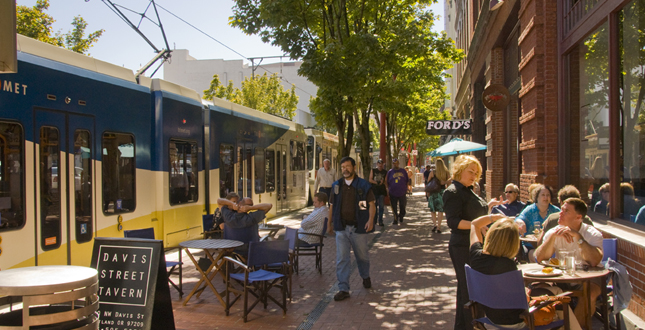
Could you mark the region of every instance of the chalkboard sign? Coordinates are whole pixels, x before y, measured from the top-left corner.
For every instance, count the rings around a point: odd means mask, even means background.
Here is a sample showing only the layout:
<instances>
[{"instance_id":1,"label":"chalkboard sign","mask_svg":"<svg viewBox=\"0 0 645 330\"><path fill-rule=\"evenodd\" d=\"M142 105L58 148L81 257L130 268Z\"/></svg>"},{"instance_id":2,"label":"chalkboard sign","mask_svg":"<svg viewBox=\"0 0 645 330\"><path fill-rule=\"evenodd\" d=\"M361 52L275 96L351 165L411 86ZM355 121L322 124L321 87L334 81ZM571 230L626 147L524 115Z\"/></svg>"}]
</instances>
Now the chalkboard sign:
<instances>
[{"instance_id":1,"label":"chalkboard sign","mask_svg":"<svg viewBox=\"0 0 645 330\"><path fill-rule=\"evenodd\" d=\"M161 329L175 330L173 313L162 241L158 240L131 238L95 238L91 267L97 269L99 277L99 296L100 330L138 330Z\"/></svg>"}]
</instances>

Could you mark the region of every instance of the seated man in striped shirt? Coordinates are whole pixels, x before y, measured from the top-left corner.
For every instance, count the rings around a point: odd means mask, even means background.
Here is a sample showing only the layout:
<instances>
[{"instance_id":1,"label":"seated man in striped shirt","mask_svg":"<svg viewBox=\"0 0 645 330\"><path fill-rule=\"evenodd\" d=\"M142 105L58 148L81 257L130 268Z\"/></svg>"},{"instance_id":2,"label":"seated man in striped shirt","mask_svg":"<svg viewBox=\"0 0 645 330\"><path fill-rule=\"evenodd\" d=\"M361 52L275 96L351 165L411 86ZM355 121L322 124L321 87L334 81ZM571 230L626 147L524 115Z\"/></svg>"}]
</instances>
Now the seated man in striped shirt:
<instances>
[{"instance_id":1,"label":"seated man in striped shirt","mask_svg":"<svg viewBox=\"0 0 645 330\"><path fill-rule=\"evenodd\" d=\"M314 207L314 211L301 222L301 227L298 231L298 237L300 241L311 244L319 243L319 238L311 235L306 235L306 233L321 235L323 229L325 218L329 215L329 210L327 206L328 198L327 194L323 192L319 192L314 195L313 203Z\"/></svg>"}]
</instances>

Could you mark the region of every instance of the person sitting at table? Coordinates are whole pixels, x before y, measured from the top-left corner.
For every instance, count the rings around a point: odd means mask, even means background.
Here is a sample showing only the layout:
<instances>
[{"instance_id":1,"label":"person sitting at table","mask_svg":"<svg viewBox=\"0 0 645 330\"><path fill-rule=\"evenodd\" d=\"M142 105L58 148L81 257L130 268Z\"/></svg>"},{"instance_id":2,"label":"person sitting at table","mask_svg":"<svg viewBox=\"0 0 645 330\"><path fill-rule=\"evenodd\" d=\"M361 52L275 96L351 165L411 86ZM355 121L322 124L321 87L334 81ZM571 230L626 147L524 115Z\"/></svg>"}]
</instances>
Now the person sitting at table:
<instances>
[{"instance_id":1,"label":"person sitting at table","mask_svg":"<svg viewBox=\"0 0 645 330\"><path fill-rule=\"evenodd\" d=\"M470 259L469 264L474 270L487 275L495 275L517 270L514 260L520 246L519 233L518 228L512 220L501 214L491 214L493 215L480 217L471 222L470 239ZM519 328L523 323L521 316L523 309L495 309L484 306L482 306L488 318L496 324L501 325L513 326L510 328ZM492 223L492 225L486 233L486 239L484 240L482 234L482 229Z\"/></svg>"},{"instance_id":2,"label":"person sitting at table","mask_svg":"<svg viewBox=\"0 0 645 330\"><path fill-rule=\"evenodd\" d=\"M516 219L516 223L519 225L520 234L529 233L533 233L537 221L541 226L550 215L559 212L559 208L551 203L553 195L551 188L540 184L532 191L532 199L535 203L527 206Z\"/></svg>"},{"instance_id":3,"label":"person sitting at table","mask_svg":"<svg viewBox=\"0 0 645 330\"><path fill-rule=\"evenodd\" d=\"M551 229L545 234L543 244L536 249L535 254L538 263L550 259L553 254L558 250L574 251L576 259L593 267L599 264L603 257L603 238L601 233L594 227L583 223L583 219L586 215L587 211L587 206L585 202L578 198L569 198L564 201L558 222L559 225ZM574 311L576 318L584 324L587 320L587 315L586 299L581 299ZM595 302L598 296L602 292L598 284L591 283L590 290L591 306L590 310L595 311ZM562 283L557 285L566 291L573 290L581 290L582 285Z\"/></svg>"},{"instance_id":4,"label":"person sitting at table","mask_svg":"<svg viewBox=\"0 0 645 330\"><path fill-rule=\"evenodd\" d=\"M561 206L564 201L570 198L581 198L579 190L575 186L571 185L566 185L558 191L558 202ZM548 231L558 225L558 221L560 216L559 212L550 215L547 219L542 225L543 229L538 238L537 246L541 245L543 241L544 235ZM582 221L586 224L593 226L593 222L586 214Z\"/></svg>"},{"instance_id":5,"label":"person sitting at table","mask_svg":"<svg viewBox=\"0 0 645 330\"><path fill-rule=\"evenodd\" d=\"M506 198L501 205L496 206L492 209L491 213L495 214L496 213L503 214L510 217L514 217L521 213L524 208L527 207L525 203L519 200L519 187L512 183L508 183L505 188L505 196Z\"/></svg>"},{"instance_id":6,"label":"person sitting at table","mask_svg":"<svg viewBox=\"0 0 645 330\"><path fill-rule=\"evenodd\" d=\"M308 234L315 234L320 235L323 229L325 220L329 213L329 209L326 205L328 201L328 196L323 192L319 192L315 194L313 199L314 211L301 222L301 226L298 232L299 241L310 244L314 244L319 243L319 238Z\"/></svg>"},{"instance_id":7,"label":"person sitting at table","mask_svg":"<svg viewBox=\"0 0 645 330\"><path fill-rule=\"evenodd\" d=\"M235 203L231 200L219 198L217 202L221 210L225 225L235 229L256 226L263 221L269 211L272 207L272 203L265 203L254 205L252 199L248 197L244 197L239 203Z\"/></svg>"}]
</instances>

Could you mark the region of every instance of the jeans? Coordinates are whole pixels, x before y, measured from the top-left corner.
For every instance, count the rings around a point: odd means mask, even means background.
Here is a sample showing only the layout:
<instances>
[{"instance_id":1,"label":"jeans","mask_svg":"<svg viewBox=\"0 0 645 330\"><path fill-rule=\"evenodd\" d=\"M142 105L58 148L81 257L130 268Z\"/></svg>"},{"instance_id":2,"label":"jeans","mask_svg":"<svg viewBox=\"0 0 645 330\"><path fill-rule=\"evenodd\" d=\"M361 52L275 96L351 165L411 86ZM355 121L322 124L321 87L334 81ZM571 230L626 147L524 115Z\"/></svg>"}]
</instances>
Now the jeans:
<instances>
[{"instance_id":1,"label":"jeans","mask_svg":"<svg viewBox=\"0 0 645 330\"><path fill-rule=\"evenodd\" d=\"M344 291L349 292L349 281L351 270L350 248L353 249L357 262L359 274L364 279L369 278L369 268L370 268L368 242L372 235L368 234L356 234L354 226L346 226L345 230L341 231L336 231L337 267L337 275L339 291Z\"/></svg>"},{"instance_id":2,"label":"jeans","mask_svg":"<svg viewBox=\"0 0 645 330\"><path fill-rule=\"evenodd\" d=\"M396 197L390 196L390 200L395 222L402 220L406 213L407 196L404 195L400 197ZM397 203L399 207L400 205L400 213L398 210Z\"/></svg>"},{"instance_id":3,"label":"jeans","mask_svg":"<svg viewBox=\"0 0 645 330\"><path fill-rule=\"evenodd\" d=\"M385 195L376 195L375 198L375 203L377 211L375 214L375 219L374 223L377 224L381 224L383 223L384 205L384 201Z\"/></svg>"}]
</instances>

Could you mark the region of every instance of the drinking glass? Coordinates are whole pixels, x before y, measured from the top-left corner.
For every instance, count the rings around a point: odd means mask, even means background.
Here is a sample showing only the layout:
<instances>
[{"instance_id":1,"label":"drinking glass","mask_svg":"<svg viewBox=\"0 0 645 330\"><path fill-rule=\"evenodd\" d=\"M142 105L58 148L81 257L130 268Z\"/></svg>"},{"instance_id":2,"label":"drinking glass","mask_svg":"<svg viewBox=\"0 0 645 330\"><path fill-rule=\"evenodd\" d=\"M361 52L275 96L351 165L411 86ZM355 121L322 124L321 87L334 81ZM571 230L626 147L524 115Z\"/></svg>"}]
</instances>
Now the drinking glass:
<instances>
[{"instance_id":1,"label":"drinking glass","mask_svg":"<svg viewBox=\"0 0 645 330\"><path fill-rule=\"evenodd\" d=\"M540 221L534 221L533 233L537 236L535 237L539 236L542 230L542 225Z\"/></svg>"},{"instance_id":2,"label":"drinking glass","mask_svg":"<svg viewBox=\"0 0 645 330\"><path fill-rule=\"evenodd\" d=\"M574 255L568 254L570 255L567 255L565 259L566 259L565 270L566 274L571 276L574 275L575 275L576 267L576 259Z\"/></svg>"},{"instance_id":3,"label":"drinking glass","mask_svg":"<svg viewBox=\"0 0 645 330\"><path fill-rule=\"evenodd\" d=\"M559 249L556 253L556 257L559 261L561 266L565 267L567 266L567 262L566 258L569 256L570 256L570 252L567 250L563 249Z\"/></svg>"}]
</instances>

